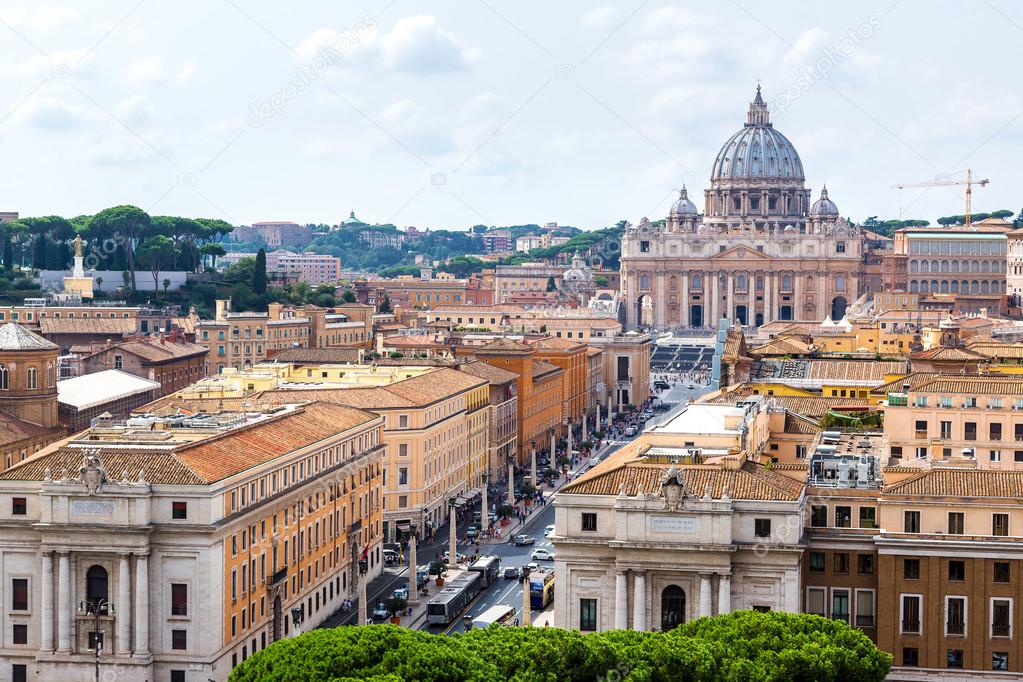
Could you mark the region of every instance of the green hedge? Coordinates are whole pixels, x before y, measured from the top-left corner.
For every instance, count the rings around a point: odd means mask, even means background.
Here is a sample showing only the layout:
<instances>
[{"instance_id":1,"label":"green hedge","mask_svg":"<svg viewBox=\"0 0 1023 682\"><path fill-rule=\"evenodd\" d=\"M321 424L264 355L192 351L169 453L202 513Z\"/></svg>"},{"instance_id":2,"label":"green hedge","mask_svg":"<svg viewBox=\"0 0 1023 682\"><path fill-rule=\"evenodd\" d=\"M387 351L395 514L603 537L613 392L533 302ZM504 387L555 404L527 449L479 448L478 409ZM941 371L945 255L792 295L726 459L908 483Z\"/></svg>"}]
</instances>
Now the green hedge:
<instances>
[{"instance_id":1,"label":"green hedge","mask_svg":"<svg viewBox=\"0 0 1023 682\"><path fill-rule=\"evenodd\" d=\"M588 634L551 628L494 627L449 637L387 625L376 625L316 630L292 639L282 640L253 655L232 671L230 682L310 681L441 682L512 680L517 682L614 681L780 681L818 682L854 680L865 682L883 680L891 664L891 656L879 650L862 632L840 622L809 615L740 611L729 615L699 619L669 632L614 631Z\"/></svg>"}]
</instances>

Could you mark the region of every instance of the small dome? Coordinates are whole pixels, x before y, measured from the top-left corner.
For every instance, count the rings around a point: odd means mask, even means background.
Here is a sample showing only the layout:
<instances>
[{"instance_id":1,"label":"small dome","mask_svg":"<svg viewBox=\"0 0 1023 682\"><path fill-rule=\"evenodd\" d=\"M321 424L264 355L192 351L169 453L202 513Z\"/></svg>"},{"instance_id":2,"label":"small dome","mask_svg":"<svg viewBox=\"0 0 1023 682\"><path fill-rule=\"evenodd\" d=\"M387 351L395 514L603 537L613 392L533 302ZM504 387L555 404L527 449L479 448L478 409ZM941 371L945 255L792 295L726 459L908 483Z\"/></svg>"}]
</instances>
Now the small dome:
<instances>
[{"instance_id":1,"label":"small dome","mask_svg":"<svg viewBox=\"0 0 1023 682\"><path fill-rule=\"evenodd\" d=\"M796 229L793 225L789 224L790 225L786 225L784 229L784 233L795 233Z\"/></svg>"},{"instance_id":2,"label":"small dome","mask_svg":"<svg viewBox=\"0 0 1023 682\"><path fill-rule=\"evenodd\" d=\"M675 216L695 216L699 214L694 203L688 198L685 186L681 189L679 199L674 202L670 211L670 215Z\"/></svg>"},{"instance_id":3,"label":"small dome","mask_svg":"<svg viewBox=\"0 0 1023 682\"><path fill-rule=\"evenodd\" d=\"M355 216L354 211L350 211L350 216L342 221L342 225L364 225L366 224Z\"/></svg>"},{"instance_id":4,"label":"small dome","mask_svg":"<svg viewBox=\"0 0 1023 682\"><path fill-rule=\"evenodd\" d=\"M821 189L820 197L812 206L810 212L810 217L838 216L839 212L834 202L829 199L826 186Z\"/></svg>"}]
</instances>

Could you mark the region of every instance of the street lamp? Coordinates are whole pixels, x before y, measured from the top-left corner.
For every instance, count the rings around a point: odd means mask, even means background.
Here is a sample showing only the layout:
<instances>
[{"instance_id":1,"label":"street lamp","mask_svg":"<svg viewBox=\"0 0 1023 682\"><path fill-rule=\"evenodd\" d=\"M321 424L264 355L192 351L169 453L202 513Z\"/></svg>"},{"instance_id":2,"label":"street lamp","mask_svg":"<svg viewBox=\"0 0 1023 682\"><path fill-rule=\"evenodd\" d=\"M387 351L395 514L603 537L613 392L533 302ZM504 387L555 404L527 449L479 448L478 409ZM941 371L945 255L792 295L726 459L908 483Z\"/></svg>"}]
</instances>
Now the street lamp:
<instances>
[{"instance_id":1,"label":"street lamp","mask_svg":"<svg viewBox=\"0 0 1023 682\"><path fill-rule=\"evenodd\" d=\"M448 498L449 518L449 553L448 564L450 568L454 569L458 568L457 555L457 535L456 514L457 502L455 497Z\"/></svg>"},{"instance_id":2,"label":"street lamp","mask_svg":"<svg viewBox=\"0 0 1023 682\"><path fill-rule=\"evenodd\" d=\"M92 615L94 628L93 636L94 640L93 642L95 663L95 681L99 682L100 678L99 670L100 662L100 653L103 642L103 635L100 625L100 619L101 615L111 615L114 611L114 607L113 603L104 598L97 597L80 602L79 615L83 616L88 615Z\"/></svg>"},{"instance_id":3,"label":"street lamp","mask_svg":"<svg viewBox=\"0 0 1023 682\"><path fill-rule=\"evenodd\" d=\"M523 596L522 609L521 626L531 626L531 620L530 587L530 567L527 565L522 568L523 582Z\"/></svg>"},{"instance_id":4,"label":"street lamp","mask_svg":"<svg viewBox=\"0 0 1023 682\"><path fill-rule=\"evenodd\" d=\"M358 562L358 569L360 578L359 583L359 612L358 616L360 625L365 624L369 624L368 620L367 589L367 581L366 576L368 572L368 560L365 558L360 558Z\"/></svg>"}]
</instances>

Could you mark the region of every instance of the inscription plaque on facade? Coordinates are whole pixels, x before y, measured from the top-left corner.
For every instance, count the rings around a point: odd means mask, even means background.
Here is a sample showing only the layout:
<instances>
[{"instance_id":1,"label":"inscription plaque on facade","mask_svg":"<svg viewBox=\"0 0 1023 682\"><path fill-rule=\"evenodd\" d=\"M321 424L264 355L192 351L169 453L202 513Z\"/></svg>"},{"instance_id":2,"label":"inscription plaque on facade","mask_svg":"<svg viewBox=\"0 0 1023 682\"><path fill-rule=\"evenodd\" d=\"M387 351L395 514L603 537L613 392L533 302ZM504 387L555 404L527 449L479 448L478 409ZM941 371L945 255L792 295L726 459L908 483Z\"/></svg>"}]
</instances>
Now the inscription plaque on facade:
<instances>
[{"instance_id":1,"label":"inscription plaque on facade","mask_svg":"<svg viewBox=\"0 0 1023 682\"><path fill-rule=\"evenodd\" d=\"M696 532L696 518L689 516L652 516L650 519L650 527L651 531L658 532L688 534Z\"/></svg>"},{"instance_id":2,"label":"inscription plaque on facade","mask_svg":"<svg viewBox=\"0 0 1023 682\"><path fill-rule=\"evenodd\" d=\"M109 518L113 516L115 507L113 501L106 501L82 499L80 500L71 500L70 513L72 522L77 517L84 517L89 519L104 518Z\"/></svg>"}]
</instances>

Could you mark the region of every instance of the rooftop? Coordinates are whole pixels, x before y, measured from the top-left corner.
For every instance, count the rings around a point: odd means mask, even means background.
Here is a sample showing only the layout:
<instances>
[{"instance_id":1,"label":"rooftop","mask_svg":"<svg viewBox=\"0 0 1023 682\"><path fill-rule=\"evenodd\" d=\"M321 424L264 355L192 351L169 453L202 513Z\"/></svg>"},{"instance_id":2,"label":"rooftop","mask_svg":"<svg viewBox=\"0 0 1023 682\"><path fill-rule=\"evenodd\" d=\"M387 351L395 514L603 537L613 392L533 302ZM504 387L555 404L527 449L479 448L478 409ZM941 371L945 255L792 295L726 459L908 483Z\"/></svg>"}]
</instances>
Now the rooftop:
<instances>
[{"instance_id":1,"label":"rooftop","mask_svg":"<svg viewBox=\"0 0 1023 682\"><path fill-rule=\"evenodd\" d=\"M128 397L160 389L161 383L146 379L115 369L111 369L57 381L58 403L82 410Z\"/></svg>"},{"instance_id":2,"label":"rooftop","mask_svg":"<svg viewBox=\"0 0 1023 682\"><path fill-rule=\"evenodd\" d=\"M0 351L38 350L57 349L57 345L13 322L8 322L0 327Z\"/></svg>"}]
</instances>

